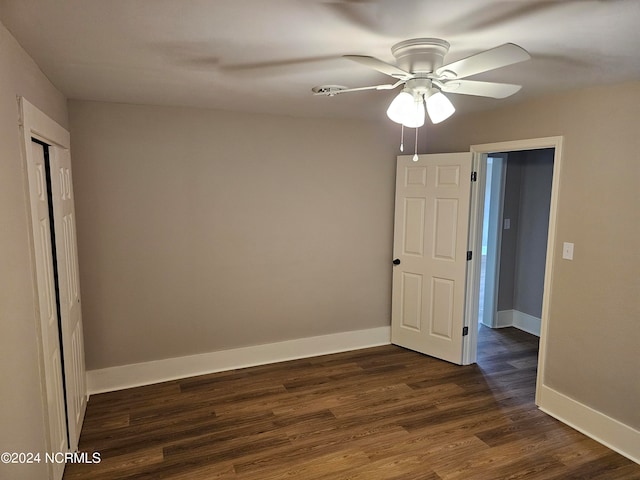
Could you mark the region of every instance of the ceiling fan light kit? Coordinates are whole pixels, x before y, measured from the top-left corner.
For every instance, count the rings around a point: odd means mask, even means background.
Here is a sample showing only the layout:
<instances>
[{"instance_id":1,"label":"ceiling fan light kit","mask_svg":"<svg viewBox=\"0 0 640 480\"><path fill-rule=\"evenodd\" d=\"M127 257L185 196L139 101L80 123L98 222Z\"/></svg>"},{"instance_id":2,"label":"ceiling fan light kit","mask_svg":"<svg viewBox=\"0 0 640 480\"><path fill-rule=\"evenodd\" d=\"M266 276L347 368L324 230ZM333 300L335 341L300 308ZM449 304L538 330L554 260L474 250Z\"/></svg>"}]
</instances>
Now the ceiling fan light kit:
<instances>
[{"instance_id":1,"label":"ceiling fan light kit","mask_svg":"<svg viewBox=\"0 0 640 480\"><path fill-rule=\"evenodd\" d=\"M426 92L422 92L421 89L412 89L406 86L394 99L387 110L387 116L393 121L409 128L417 128L425 124L425 102L426 104L426 110L432 123L437 124L447 119L455 112L455 108L448 98L437 89L432 87Z\"/></svg>"},{"instance_id":2,"label":"ceiling fan light kit","mask_svg":"<svg viewBox=\"0 0 640 480\"><path fill-rule=\"evenodd\" d=\"M528 52L518 45L507 43L443 66L444 58L448 52L450 45L447 41L435 38L419 38L402 41L392 46L391 51L396 60L396 65L390 64L370 56L348 55L343 57L392 77L398 81L393 84L351 88L333 85L315 86L312 90L315 95L334 96L341 93L368 90L390 90L404 84L403 90L394 98L387 110L388 117L393 121L409 128L417 128L423 125L425 120L425 110L433 124L439 123L450 117L455 111L453 104L442 92L496 98L505 98L519 91L522 86L501 83L465 80L469 76L500 68L530 59Z\"/></svg>"}]
</instances>

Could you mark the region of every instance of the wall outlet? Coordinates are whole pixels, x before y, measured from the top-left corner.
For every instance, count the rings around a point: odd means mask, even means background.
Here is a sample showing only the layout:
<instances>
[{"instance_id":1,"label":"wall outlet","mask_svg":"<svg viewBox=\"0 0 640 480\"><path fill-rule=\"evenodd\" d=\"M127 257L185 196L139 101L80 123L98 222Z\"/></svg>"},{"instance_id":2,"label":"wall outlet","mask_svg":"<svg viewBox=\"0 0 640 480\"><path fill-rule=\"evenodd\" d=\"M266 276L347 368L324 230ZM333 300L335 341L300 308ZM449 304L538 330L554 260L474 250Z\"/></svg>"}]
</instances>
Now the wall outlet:
<instances>
[{"instance_id":1,"label":"wall outlet","mask_svg":"<svg viewBox=\"0 0 640 480\"><path fill-rule=\"evenodd\" d=\"M565 242L564 241L563 246L562 258L565 259L569 260L573 260L574 243Z\"/></svg>"},{"instance_id":2,"label":"wall outlet","mask_svg":"<svg viewBox=\"0 0 640 480\"><path fill-rule=\"evenodd\" d=\"M510 218L505 218L504 221L504 230L509 230L510 228Z\"/></svg>"}]
</instances>

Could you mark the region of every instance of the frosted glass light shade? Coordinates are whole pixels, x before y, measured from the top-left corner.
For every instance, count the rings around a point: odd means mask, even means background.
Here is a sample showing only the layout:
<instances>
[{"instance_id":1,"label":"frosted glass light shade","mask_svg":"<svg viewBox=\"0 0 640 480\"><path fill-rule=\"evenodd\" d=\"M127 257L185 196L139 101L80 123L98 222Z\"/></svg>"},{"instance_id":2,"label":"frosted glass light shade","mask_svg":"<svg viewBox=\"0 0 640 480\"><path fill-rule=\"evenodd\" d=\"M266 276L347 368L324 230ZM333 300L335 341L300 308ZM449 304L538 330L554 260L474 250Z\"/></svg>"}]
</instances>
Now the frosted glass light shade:
<instances>
[{"instance_id":1,"label":"frosted glass light shade","mask_svg":"<svg viewBox=\"0 0 640 480\"><path fill-rule=\"evenodd\" d=\"M437 124L447 119L455 112L455 108L448 98L440 92L438 92L425 99L427 111L432 123Z\"/></svg>"},{"instance_id":2,"label":"frosted glass light shade","mask_svg":"<svg viewBox=\"0 0 640 480\"><path fill-rule=\"evenodd\" d=\"M402 124L407 127L412 128L416 128L424 125L425 117L425 112L424 103L421 96L412 94L409 90L403 90L393 100L387 110L387 116L394 122Z\"/></svg>"},{"instance_id":3,"label":"frosted glass light shade","mask_svg":"<svg viewBox=\"0 0 640 480\"><path fill-rule=\"evenodd\" d=\"M403 123L405 127L413 128L417 128L423 126L425 122L425 105L421 95L415 95L413 107L412 114L406 118L405 122Z\"/></svg>"}]
</instances>

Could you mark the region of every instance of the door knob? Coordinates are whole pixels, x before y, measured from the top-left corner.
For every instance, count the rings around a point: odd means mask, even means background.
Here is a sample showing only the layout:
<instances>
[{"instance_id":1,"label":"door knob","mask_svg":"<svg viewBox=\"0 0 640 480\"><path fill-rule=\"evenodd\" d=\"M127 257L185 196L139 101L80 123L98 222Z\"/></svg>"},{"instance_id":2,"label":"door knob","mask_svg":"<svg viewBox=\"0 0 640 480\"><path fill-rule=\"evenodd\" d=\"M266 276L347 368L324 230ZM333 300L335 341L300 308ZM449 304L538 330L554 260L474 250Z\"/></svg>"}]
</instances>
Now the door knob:
<instances>
[{"instance_id":1,"label":"door knob","mask_svg":"<svg viewBox=\"0 0 640 480\"><path fill-rule=\"evenodd\" d=\"M398 258L394 259L392 263L394 264L392 265L399 265L401 263L400 259L396 259Z\"/></svg>"}]
</instances>

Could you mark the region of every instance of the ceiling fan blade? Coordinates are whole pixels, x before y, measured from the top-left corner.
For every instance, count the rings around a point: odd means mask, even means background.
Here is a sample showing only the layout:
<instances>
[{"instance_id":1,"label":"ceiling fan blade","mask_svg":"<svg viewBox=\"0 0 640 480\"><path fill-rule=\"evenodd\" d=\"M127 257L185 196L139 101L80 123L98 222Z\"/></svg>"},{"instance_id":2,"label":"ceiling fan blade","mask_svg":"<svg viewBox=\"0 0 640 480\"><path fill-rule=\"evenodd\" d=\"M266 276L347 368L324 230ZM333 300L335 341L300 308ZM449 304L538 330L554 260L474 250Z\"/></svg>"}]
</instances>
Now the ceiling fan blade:
<instances>
[{"instance_id":1,"label":"ceiling fan blade","mask_svg":"<svg viewBox=\"0 0 640 480\"><path fill-rule=\"evenodd\" d=\"M410 73L405 71L394 65L389 64L371 56L351 55L346 55L342 57L376 70L387 75L400 79L406 79L412 76Z\"/></svg>"},{"instance_id":2,"label":"ceiling fan blade","mask_svg":"<svg viewBox=\"0 0 640 480\"><path fill-rule=\"evenodd\" d=\"M390 90L396 87L392 84L385 84L383 85L372 86L364 87L360 87L348 88L340 91L339 93L370 90Z\"/></svg>"},{"instance_id":3,"label":"ceiling fan blade","mask_svg":"<svg viewBox=\"0 0 640 480\"><path fill-rule=\"evenodd\" d=\"M437 75L446 78L459 79L524 61L531 58L528 52L521 47L512 43L508 43L489 50L476 54L441 67L436 70Z\"/></svg>"},{"instance_id":4,"label":"ceiling fan blade","mask_svg":"<svg viewBox=\"0 0 640 480\"><path fill-rule=\"evenodd\" d=\"M466 80L456 80L458 79L445 82L438 82L442 91L448 93L489 97L498 99L505 98L514 94L522 88L520 85L501 83Z\"/></svg>"}]
</instances>

